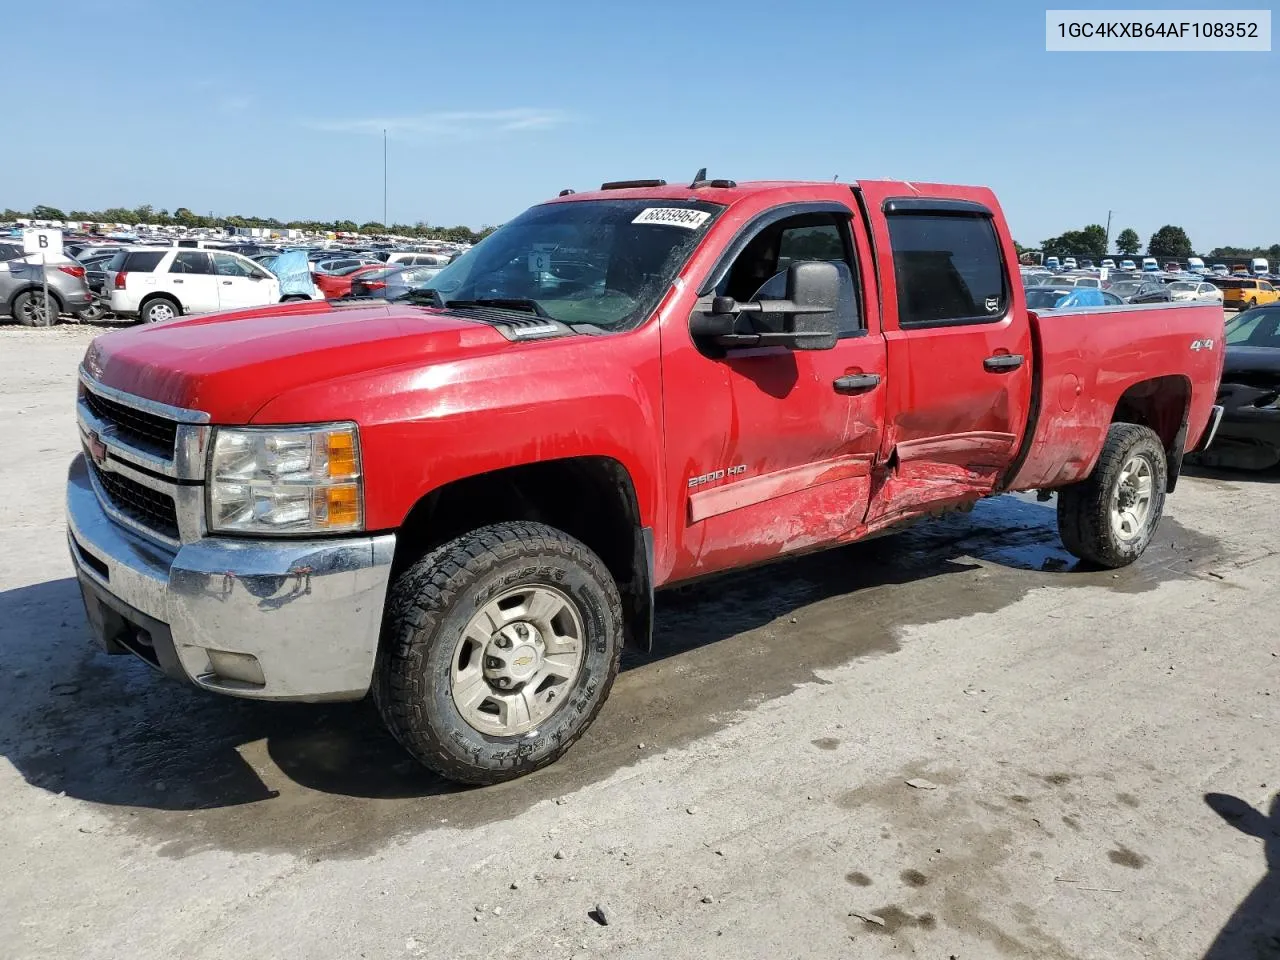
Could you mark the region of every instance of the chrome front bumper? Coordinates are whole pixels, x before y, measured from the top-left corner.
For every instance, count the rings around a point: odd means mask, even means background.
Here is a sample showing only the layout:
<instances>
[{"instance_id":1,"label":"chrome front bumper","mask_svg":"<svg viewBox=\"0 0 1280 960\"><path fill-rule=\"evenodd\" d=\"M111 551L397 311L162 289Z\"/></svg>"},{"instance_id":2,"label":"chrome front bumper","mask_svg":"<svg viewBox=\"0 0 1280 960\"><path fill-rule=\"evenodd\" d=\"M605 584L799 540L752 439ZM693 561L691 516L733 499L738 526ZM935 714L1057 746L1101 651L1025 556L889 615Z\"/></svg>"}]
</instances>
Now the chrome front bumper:
<instances>
[{"instance_id":1,"label":"chrome front bumper","mask_svg":"<svg viewBox=\"0 0 1280 960\"><path fill-rule=\"evenodd\" d=\"M70 551L98 642L110 652L133 652L166 673L220 693L260 699L317 701L359 699L371 683L395 543L394 534L325 540L279 541L205 537L170 548L127 529L107 516L93 488L84 456L77 456L68 474L66 503Z\"/></svg>"}]
</instances>

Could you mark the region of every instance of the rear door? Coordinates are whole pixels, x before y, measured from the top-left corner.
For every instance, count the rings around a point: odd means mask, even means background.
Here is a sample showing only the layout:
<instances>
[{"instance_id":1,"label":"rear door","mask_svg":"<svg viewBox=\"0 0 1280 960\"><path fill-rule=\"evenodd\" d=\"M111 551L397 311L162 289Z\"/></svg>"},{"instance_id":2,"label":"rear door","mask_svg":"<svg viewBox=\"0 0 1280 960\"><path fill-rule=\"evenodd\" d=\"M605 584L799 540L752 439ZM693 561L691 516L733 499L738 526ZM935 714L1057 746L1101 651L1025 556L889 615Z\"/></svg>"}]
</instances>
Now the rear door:
<instances>
[{"instance_id":1,"label":"rear door","mask_svg":"<svg viewBox=\"0 0 1280 960\"><path fill-rule=\"evenodd\" d=\"M185 312L196 313L212 312L219 309L218 279L215 275L210 253L197 249L181 249L174 257L169 267L167 285L179 299Z\"/></svg>"},{"instance_id":2,"label":"rear door","mask_svg":"<svg viewBox=\"0 0 1280 960\"><path fill-rule=\"evenodd\" d=\"M1014 283L1007 265L1017 261L1002 215L989 190L925 186L891 182L860 183L876 249L887 350L887 420L879 454L886 468L872 498L867 522L878 523L929 504L960 501L993 492L1019 450L1028 421L1032 390L1033 347L1020 284Z\"/></svg>"}]
</instances>

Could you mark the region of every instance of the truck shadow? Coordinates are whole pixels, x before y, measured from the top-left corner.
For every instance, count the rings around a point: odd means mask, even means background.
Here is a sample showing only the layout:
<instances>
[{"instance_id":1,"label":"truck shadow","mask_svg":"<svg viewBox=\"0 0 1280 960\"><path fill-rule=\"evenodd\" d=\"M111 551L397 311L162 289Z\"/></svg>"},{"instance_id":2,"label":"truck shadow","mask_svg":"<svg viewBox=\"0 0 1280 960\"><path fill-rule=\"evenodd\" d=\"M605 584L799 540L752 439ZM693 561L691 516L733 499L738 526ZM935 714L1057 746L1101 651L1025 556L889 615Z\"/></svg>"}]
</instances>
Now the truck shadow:
<instances>
[{"instance_id":1,"label":"truck shadow","mask_svg":"<svg viewBox=\"0 0 1280 960\"><path fill-rule=\"evenodd\" d=\"M1263 841L1267 873L1225 924L1205 955L1203 960L1280 960L1280 793L1274 797L1268 814L1231 795L1212 793L1205 795L1205 803L1226 822L1246 835Z\"/></svg>"},{"instance_id":2,"label":"truck shadow","mask_svg":"<svg viewBox=\"0 0 1280 960\"><path fill-rule=\"evenodd\" d=\"M418 766L383 730L370 703L323 705L272 704L223 698L162 679L131 657L107 657L90 646L76 583L71 577L0 592L0 751L32 786L99 805L128 829L143 832L175 856L203 848L303 851L358 855L402 834L444 822L457 827L505 818L538 801L560 797L645 757L690 742L726 724L735 712L815 680L818 673L862 657L891 654L908 626L997 611L1038 586L1073 584L1128 590L1151 590L1163 579L1188 572L1191 560L1212 545L1167 521L1142 564L1119 573L1082 571L1062 550L1050 506L1008 496L890 537L742 571L659 594L656 649L628 654L610 701L582 742L561 761L523 781L477 791L443 781ZM234 814L236 807L263 802L251 818Z\"/></svg>"}]
</instances>

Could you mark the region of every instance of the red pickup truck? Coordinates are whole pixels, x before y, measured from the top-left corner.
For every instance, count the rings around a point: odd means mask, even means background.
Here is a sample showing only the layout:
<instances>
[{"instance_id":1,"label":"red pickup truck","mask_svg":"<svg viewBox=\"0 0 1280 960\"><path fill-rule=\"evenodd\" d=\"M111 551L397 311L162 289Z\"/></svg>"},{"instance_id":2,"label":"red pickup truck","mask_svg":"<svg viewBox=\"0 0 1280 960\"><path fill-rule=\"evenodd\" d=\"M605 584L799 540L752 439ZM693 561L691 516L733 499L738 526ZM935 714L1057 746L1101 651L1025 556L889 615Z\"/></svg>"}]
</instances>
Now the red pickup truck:
<instances>
[{"instance_id":1,"label":"red pickup truck","mask_svg":"<svg viewBox=\"0 0 1280 960\"><path fill-rule=\"evenodd\" d=\"M1057 490L1060 532L1067 549L1091 563L1118 568L1143 554L1186 453L1210 441L1223 354L1221 307L1193 304L1027 312L1005 217L988 189L884 181L852 184L698 180L687 186L633 180L535 205L438 274L428 288L395 303L301 303L175 320L98 337L82 361L77 409L85 453L72 463L67 490L70 548L96 637L108 652L135 654L171 676L226 695L282 700L374 699L392 732L419 761L456 780L492 784L554 761L586 730L612 688L624 642L649 643L657 587L853 540L1009 490Z\"/></svg>"}]
</instances>

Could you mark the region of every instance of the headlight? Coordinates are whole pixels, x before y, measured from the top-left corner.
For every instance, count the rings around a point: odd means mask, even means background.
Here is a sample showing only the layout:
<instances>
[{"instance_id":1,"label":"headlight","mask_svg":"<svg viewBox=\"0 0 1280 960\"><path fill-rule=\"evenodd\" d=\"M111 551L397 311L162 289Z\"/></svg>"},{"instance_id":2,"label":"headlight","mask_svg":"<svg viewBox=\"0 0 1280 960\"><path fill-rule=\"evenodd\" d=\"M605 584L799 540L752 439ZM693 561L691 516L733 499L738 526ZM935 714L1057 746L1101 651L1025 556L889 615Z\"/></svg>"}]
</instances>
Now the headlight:
<instances>
[{"instance_id":1,"label":"headlight","mask_svg":"<svg viewBox=\"0 0 1280 960\"><path fill-rule=\"evenodd\" d=\"M355 424L331 424L326 426L287 428L215 428L208 473L208 525L211 532L299 534L344 532L361 529L363 523L361 466L357 430Z\"/></svg>"}]
</instances>

